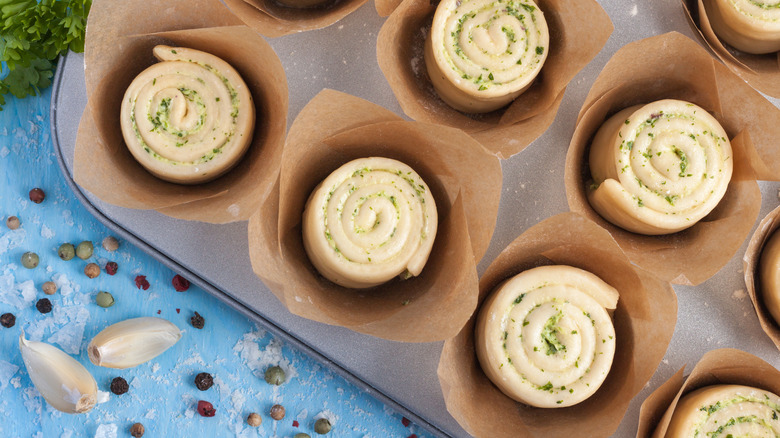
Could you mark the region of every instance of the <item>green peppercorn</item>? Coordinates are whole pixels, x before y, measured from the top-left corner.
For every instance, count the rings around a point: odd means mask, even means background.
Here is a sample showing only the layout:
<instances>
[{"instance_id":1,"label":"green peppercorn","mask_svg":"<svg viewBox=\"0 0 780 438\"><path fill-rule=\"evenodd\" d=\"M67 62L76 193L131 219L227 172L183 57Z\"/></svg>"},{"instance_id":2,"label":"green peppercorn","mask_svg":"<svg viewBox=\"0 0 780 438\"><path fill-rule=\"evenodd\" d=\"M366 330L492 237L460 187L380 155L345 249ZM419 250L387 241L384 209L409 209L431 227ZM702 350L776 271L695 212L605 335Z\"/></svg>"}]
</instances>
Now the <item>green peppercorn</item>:
<instances>
[{"instance_id":1,"label":"green peppercorn","mask_svg":"<svg viewBox=\"0 0 780 438\"><path fill-rule=\"evenodd\" d=\"M92 256L93 252L93 246L92 242L88 241L81 241L76 248L76 256L83 260L85 260Z\"/></svg>"},{"instance_id":2,"label":"green peppercorn","mask_svg":"<svg viewBox=\"0 0 780 438\"><path fill-rule=\"evenodd\" d=\"M305 433L296 433L298 434L294 435L294 438L311 438L310 435L309 435Z\"/></svg>"},{"instance_id":3,"label":"green peppercorn","mask_svg":"<svg viewBox=\"0 0 780 438\"><path fill-rule=\"evenodd\" d=\"M267 369L264 376L265 380L268 384L276 385L280 385L284 383L286 379L286 376L284 371L280 366L274 366Z\"/></svg>"},{"instance_id":4,"label":"green peppercorn","mask_svg":"<svg viewBox=\"0 0 780 438\"><path fill-rule=\"evenodd\" d=\"M21 263L25 268L32 269L38 266L39 262L39 257L36 253L32 252L25 252L21 258Z\"/></svg>"},{"instance_id":5,"label":"green peppercorn","mask_svg":"<svg viewBox=\"0 0 780 438\"><path fill-rule=\"evenodd\" d=\"M65 261L72 260L75 255L75 246L70 243L63 243L58 249L58 254L61 259Z\"/></svg>"},{"instance_id":6,"label":"green peppercorn","mask_svg":"<svg viewBox=\"0 0 780 438\"><path fill-rule=\"evenodd\" d=\"M115 302L113 296L109 292L101 291L97 294L96 301L97 305L101 307L106 308L111 307Z\"/></svg>"},{"instance_id":7,"label":"green peppercorn","mask_svg":"<svg viewBox=\"0 0 780 438\"><path fill-rule=\"evenodd\" d=\"M332 428L332 426L329 420L325 418L319 418L315 423L314 428L315 432L322 435L326 434L330 432Z\"/></svg>"}]
</instances>

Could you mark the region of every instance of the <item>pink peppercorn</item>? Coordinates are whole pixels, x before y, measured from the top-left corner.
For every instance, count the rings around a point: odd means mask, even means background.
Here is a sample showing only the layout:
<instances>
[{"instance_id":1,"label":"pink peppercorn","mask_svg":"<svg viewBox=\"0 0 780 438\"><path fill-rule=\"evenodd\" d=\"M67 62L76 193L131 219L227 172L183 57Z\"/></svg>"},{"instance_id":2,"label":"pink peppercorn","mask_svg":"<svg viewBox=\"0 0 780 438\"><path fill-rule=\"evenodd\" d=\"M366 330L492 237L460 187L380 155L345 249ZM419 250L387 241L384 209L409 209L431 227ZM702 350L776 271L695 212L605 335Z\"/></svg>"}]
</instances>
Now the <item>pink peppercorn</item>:
<instances>
[{"instance_id":1,"label":"pink peppercorn","mask_svg":"<svg viewBox=\"0 0 780 438\"><path fill-rule=\"evenodd\" d=\"M172 282L173 286L176 291L181 292L187 291L190 285L189 281L183 277L177 274L173 277Z\"/></svg>"},{"instance_id":2,"label":"pink peppercorn","mask_svg":"<svg viewBox=\"0 0 780 438\"><path fill-rule=\"evenodd\" d=\"M201 400L198 401L197 410L200 415L204 417L215 417L216 410L211 403L206 401Z\"/></svg>"}]
</instances>

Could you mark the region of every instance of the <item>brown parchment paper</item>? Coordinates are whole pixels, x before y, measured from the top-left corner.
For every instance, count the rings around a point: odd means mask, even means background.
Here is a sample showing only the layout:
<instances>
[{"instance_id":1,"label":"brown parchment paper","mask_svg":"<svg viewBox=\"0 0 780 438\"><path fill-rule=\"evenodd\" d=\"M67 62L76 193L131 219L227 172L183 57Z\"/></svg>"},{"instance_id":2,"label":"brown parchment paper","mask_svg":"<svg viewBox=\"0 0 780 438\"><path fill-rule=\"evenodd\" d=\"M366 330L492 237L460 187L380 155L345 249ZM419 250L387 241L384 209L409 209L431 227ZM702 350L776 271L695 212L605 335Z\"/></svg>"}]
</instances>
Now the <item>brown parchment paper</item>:
<instances>
[{"instance_id":1,"label":"brown parchment paper","mask_svg":"<svg viewBox=\"0 0 780 438\"><path fill-rule=\"evenodd\" d=\"M530 268L553 264L566 264L590 271L617 289L621 295L613 317L617 341L616 351L611 371L601 388L589 399L572 407L553 409L534 408L516 402L506 396L491 383L480 367L474 348L474 316L470 319L457 336L445 342L438 370L439 378L448 410L466 431L477 437L606 437L616 430L632 399L652 376L666 351L675 327L677 311L676 295L669 283L632 264L606 230L576 213L563 213L545 220L529 229L515 240L494 260L480 280L480 303L502 281Z\"/></svg>"},{"instance_id":2,"label":"brown parchment paper","mask_svg":"<svg viewBox=\"0 0 780 438\"><path fill-rule=\"evenodd\" d=\"M307 104L293 123L284 148L278 182L249 221L249 251L254 271L291 312L302 317L391 340L410 342L424 342L442 340L454 335L471 315L476 305L478 290L477 263L488 247L496 221L502 178L499 160L462 131L444 126L404 121L391 112L367 101L334 90L324 90ZM431 255L420 276L405 280L394 279L383 285L363 290L343 288L320 276L309 260L302 244L301 223L305 203L314 187L339 166L355 158L379 156L397 159L413 167L428 185L435 200L439 216L439 227Z\"/></svg>"},{"instance_id":3,"label":"brown parchment paper","mask_svg":"<svg viewBox=\"0 0 780 438\"><path fill-rule=\"evenodd\" d=\"M765 332L780 350L780 327L766 307L763 301L762 296L761 284L759 276L759 266L761 254L765 244L776 230L780 227L780 207L777 207L765 217L760 222L749 243L743 258L743 266L746 288L757 314L761 326Z\"/></svg>"},{"instance_id":4,"label":"brown parchment paper","mask_svg":"<svg viewBox=\"0 0 780 438\"><path fill-rule=\"evenodd\" d=\"M368 0L325 0L321 6L309 8L293 8L284 6L272 0L224 0L225 3L239 19L259 33L268 37L277 37L289 34L323 28L335 23L362 6Z\"/></svg>"},{"instance_id":5,"label":"brown parchment paper","mask_svg":"<svg viewBox=\"0 0 780 438\"><path fill-rule=\"evenodd\" d=\"M214 13L214 23L220 26L187 29L188 25L203 24L184 13L180 23L168 14L172 22L153 21L139 26L125 15L133 10L126 5L133 2L138 10L145 8L146 2L135 0L123 2L121 8L113 8L114 2L100 1L94 4L87 31L87 48L85 57L88 103L79 125L74 160L74 180L106 203L134 209L154 209L171 217L215 223L224 223L248 219L275 182L284 141L288 98L286 75L279 59L262 37L244 25L222 26L231 14L224 6L217 7L212 0L195 0ZM241 74L252 94L256 106L257 120L250 148L239 164L225 175L211 182L193 186L174 184L157 179L136 162L125 146L119 120L121 100L127 87L136 75L153 63L152 48L161 43L198 49L218 56L232 65ZM166 2L168 8L188 10L189 0L174 0ZM126 30L116 23L128 23ZM145 32L141 34L129 34L137 30Z\"/></svg>"},{"instance_id":6,"label":"brown parchment paper","mask_svg":"<svg viewBox=\"0 0 780 438\"><path fill-rule=\"evenodd\" d=\"M687 379L683 378L683 368L648 397L641 406L637 438L660 438L665 435L675 408L681 396L701 387L720 384L733 384L751 386L766 390L780 395L780 371L761 359L746 352L735 349L716 349L705 354L692 370Z\"/></svg>"},{"instance_id":7,"label":"brown parchment paper","mask_svg":"<svg viewBox=\"0 0 780 438\"><path fill-rule=\"evenodd\" d=\"M436 7L436 2L405 0L392 13L380 30L377 43L377 56L380 67L404 112L414 120L463 129L501 158L507 158L519 152L545 132L555 118L566 87L576 74L590 62L605 44L614 28L607 14L595 0L540 0L536 3L544 12L550 32L550 51L544 66L532 86L507 107L481 115L467 115L450 107L438 97L429 79L422 51Z\"/></svg>"},{"instance_id":8,"label":"brown parchment paper","mask_svg":"<svg viewBox=\"0 0 780 438\"><path fill-rule=\"evenodd\" d=\"M683 7L688 21L692 28L712 51L730 70L738 75L756 89L772 97L780 98L780 52L762 55L754 55L743 52L729 46L718 38L712 28L702 0L682 0Z\"/></svg>"},{"instance_id":9,"label":"brown parchment paper","mask_svg":"<svg viewBox=\"0 0 780 438\"><path fill-rule=\"evenodd\" d=\"M568 152L565 170L565 184L569 207L607 229L633 262L666 280L679 284L697 285L708 279L726 264L746 238L760 210L761 196L756 179L779 180L780 173L780 111L756 91L715 60L695 42L676 32L632 42L616 52L595 81L582 107ZM602 219L589 204L586 193L590 178L587 158L591 140L602 123L617 111L636 104L646 103L665 98L683 99L694 103L712 113L730 136L734 157L734 172L726 194L716 209L694 226L681 232L663 236L645 236L626 231Z\"/></svg>"}]
</instances>

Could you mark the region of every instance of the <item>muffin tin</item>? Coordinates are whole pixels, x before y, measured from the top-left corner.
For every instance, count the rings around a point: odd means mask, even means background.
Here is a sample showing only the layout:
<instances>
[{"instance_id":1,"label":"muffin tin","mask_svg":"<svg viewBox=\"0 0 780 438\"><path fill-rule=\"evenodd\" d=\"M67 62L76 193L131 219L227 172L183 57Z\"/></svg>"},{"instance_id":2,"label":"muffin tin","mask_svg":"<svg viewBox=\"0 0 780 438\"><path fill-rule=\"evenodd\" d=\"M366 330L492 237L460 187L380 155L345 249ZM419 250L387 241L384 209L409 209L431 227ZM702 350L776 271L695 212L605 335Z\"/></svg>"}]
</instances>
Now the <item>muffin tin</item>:
<instances>
[{"instance_id":1,"label":"muffin tin","mask_svg":"<svg viewBox=\"0 0 780 438\"><path fill-rule=\"evenodd\" d=\"M112 206L81 190L72 180L73 153L79 120L86 103L83 56L70 54L60 62L55 80L51 112L52 138L65 178L88 210L112 230L290 343L296 345L334 371L396 409L435 436L468 437L446 408L436 374L442 342L417 344L393 342L310 321L290 314L253 273L248 256L246 222L217 225L179 220L152 211L132 210ZM629 42L674 30L696 39L677 0L647 2L601 2L616 27L601 53L570 83L553 125L526 150L502 162L504 177L497 225L490 247L478 268L481 275L497 254L525 230L545 218L568 211L563 180L565 158L579 110L594 79L613 53ZM716 276L696 287L674 286L678 296L678 324L665 358L645 389L633 400L614 437L635 437L640 407L644 398L686 364L692 366L705 353L716 348L731 347L745 350L780 368L780 353L761 328L745 289L741 260L748 241ZM379 17L371 3L328 28L269 40L285 67L290 88L289 124L310 99L324 88L333 88L371 101L399 114L403 114L376 62L376 36L385 18ZM779 182L759 182L763 193L760 219L779 204ZM780 107L780 99L769 99L776 106Z\"/></svg>"}]
</instances>

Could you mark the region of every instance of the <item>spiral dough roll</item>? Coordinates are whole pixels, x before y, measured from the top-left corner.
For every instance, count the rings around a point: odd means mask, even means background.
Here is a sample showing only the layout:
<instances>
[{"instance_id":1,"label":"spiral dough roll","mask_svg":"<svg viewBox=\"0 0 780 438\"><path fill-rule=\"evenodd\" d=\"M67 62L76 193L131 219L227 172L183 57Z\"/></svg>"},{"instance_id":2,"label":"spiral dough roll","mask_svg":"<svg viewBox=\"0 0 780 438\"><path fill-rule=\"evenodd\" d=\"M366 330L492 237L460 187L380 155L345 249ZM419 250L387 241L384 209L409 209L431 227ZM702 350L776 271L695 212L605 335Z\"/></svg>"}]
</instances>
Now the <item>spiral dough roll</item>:
<instances>
[{"instance_id":1,"label":"spiral dough roll","mask_svg":"<svg viewBox=\"0 0 780 438\"><path fill-rule=\"evenodd\" d=\"M677 100L662 100L647 105L631 107L619 112L604 123L595 136L591 147L589 159L591 173L594 183L588 193L589 202L601 216L616 225L633 232L650 235L668 234L691 227L715 208L726 192L733 171L732 150L726 133L720 125L708 112L693 104Z\"/></svg>"},{"instance_id":2,"label":"spiral dough roll","mask_svg":"<svg viewBox=\"0 0 780 438\"><path fill-rule=\"evenodd\" d=\"M619 298L618 292L594 274L571 266L556 265L539 267L522 272L501 284L483 304L478 315L475 334L476 350L483 371L497 387L509 397L532 406L547 408L566 407L582 402L596 392L606 378L611 367L616 345L615 332L608 309L615 309Z\"/></svg>"},{"instance_id":3,"label":"spiral dough roll","mask_svg":"<svg viewBox=\"0 0 780 438\"><path fill-rule=\"evenodd\" d=\"M432 27L427 37L425 49L425 59L427 70L436 91L445 102L454 108L467 113L480 113L492 111L506 105L527 89L540 71L549 52L549 31L542 12L532 0L441 0L435 12Z\"/></svg>"},{"instance_id":4,"label":"spiral dough roll","mask_svg":"<svg viewBox=\"0 0 780 438\"><path fill-rule=\"evenodd\" d=\"M156 46L152 52L160 62L149 67L136 77L127 89L121 108L121 123L123 136L128 149L139 163L155 176L174 183L195 184L212 180L226 172L238 162L250 144L255 121L255 110L251 94L244 81L232 66L214 55L188 48Z\"/></svg>"},{"instance_id":5,"label":"spiral dough roll","mask_svg":"<svg viewBox=\"0 0 780 438\"><path fill-rule=\"evenodd\" d=\"M780 51L780 0L704 0L705 8L714 32L725 42L742 51L753 54L765 54Z\"/></svg>"},{"instance_id":6,"label":"spiral dough roll","mask_svg":"<svg viewBox=\"0 0 780 438\"><path fill-rule=\"evenodd\" d=\"M759 267L760 295L766 307L776 322L780 320L780 231L775 230L765 245L761 254Z\"/></svg>"},{"instance_id":7,"label":"spiral dough roll","mask_svg":"<svg viewBox=\"0 0 780 438\"><path fill-rule=\"evenodd\" d=\"M775 438L780 436L780 397L770 392L752 387L736 385L714 385L698 389L683 396L675 409L665 436L670 438L685 437L701 437L724 438L728 437Z\"/></svg>"},{"instance_id":8,"label":"spiral dough roll","mask_svg":"<svg viewBox=\"0 0 780 438\"><path fill-rule=\"evenodd\" d=\"M379 285L399 275L405 277L416 276L421 273L431 251L436 234L438 223L437 208L429 189L418 174L409 166L396 160L378 157L356 159L345 164L332 173L316 187L308 199L303 216L303 242L310 260L323 276L340 285L353 288L365 288Z\"/></svg>"}]
</instances>

